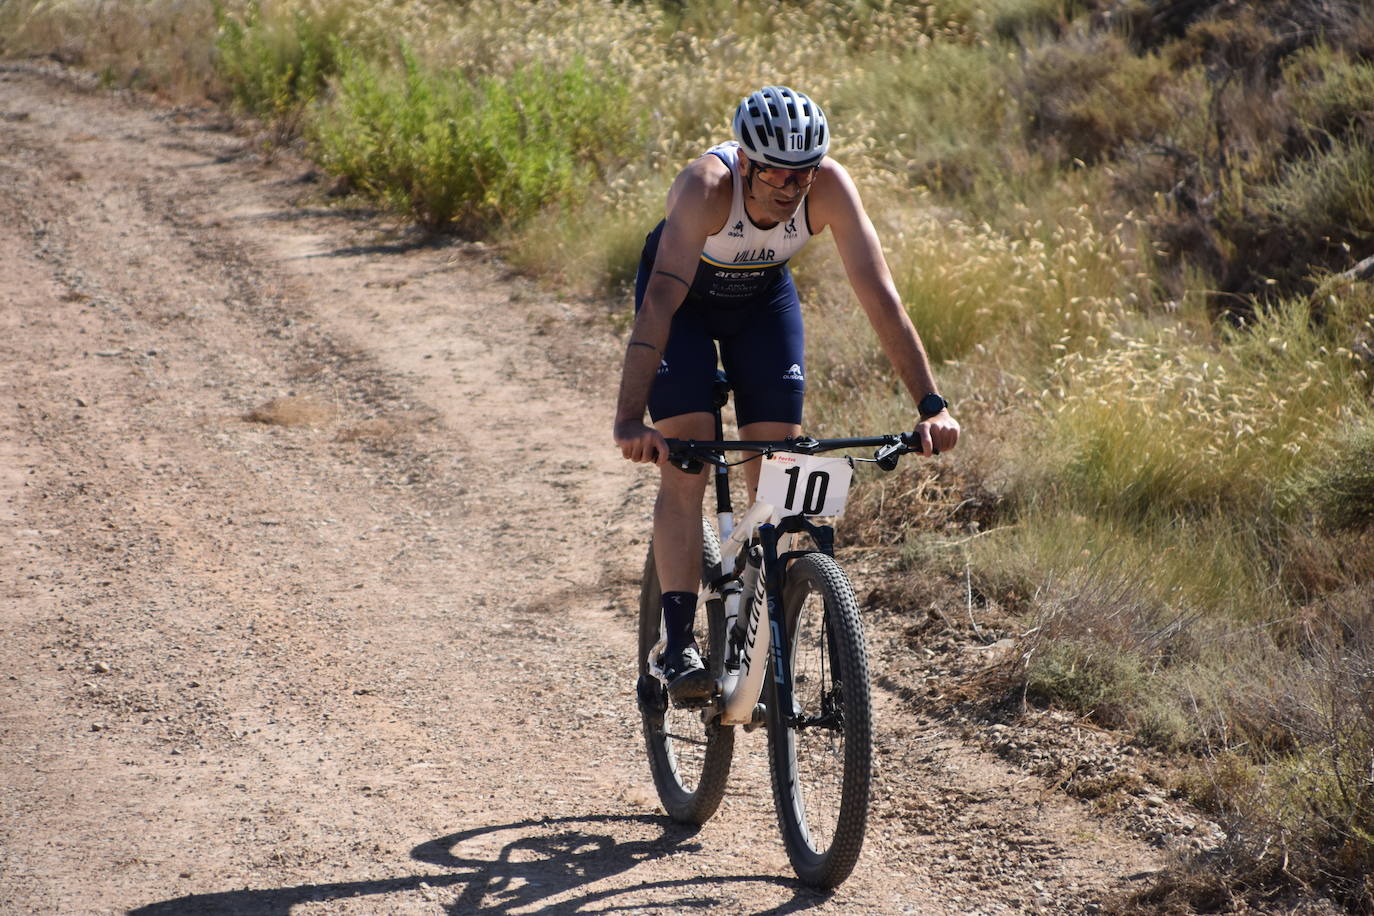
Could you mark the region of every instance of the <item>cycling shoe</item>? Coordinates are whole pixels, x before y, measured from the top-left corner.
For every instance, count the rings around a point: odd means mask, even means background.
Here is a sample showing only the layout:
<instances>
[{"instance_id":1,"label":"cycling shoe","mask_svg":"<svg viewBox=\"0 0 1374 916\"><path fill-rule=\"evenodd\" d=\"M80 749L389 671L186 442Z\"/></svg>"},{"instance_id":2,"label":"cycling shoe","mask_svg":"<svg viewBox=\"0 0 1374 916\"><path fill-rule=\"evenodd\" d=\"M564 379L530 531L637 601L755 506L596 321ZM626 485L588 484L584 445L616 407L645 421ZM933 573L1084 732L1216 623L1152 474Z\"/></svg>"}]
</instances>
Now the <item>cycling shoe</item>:
<instances>
[{"instance_id":1,"label":"cycling shoe","mask_svg":"<svg viewBox=\"0 0 1374 916\"><path fill-rule=\"evenodd\" d=\"M697 648L690 645L676 653L669 652L663 656L663 669L669 697L674 706L700 706L709 701L714 693L714 680L706 669Z\"/></svg>"}]
</instances>

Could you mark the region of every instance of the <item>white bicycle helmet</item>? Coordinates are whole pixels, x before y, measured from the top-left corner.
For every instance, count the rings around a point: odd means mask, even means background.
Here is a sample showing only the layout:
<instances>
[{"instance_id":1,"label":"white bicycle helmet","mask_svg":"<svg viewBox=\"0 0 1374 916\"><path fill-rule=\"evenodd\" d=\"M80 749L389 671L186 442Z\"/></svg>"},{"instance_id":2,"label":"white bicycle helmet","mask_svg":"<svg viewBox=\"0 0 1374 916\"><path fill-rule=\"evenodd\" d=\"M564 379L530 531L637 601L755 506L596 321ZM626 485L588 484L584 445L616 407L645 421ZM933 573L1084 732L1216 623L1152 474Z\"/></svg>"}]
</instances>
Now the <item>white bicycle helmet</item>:
<instances>
[{"instance_id":1,"label":"white bicycle helmet","mask_svg":"<svg viewBox=\"0 0 1374 916\"><path fill-rule=\"evenodd\" d=\"M806 168L818 164L828 151L829 137L827 121L821 108L806 95L786 87L768 86L753 93L742 101L735 112L733 123L734 133L748 157L760 165L790 168Z\"/></svg>"}]
</instances>

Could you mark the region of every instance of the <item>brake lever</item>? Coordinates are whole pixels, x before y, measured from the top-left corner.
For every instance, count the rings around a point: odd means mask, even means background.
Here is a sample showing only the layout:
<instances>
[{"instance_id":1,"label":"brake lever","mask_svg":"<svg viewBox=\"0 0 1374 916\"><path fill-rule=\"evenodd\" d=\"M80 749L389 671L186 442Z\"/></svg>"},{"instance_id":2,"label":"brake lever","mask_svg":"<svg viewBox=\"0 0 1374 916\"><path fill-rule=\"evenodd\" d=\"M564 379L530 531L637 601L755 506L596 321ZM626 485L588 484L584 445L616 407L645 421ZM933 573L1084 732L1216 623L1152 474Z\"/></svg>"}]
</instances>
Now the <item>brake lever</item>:
<instances>
[{"instance_id":1,"label":"brake lever","mask_svg":"<svg viewBox=\"0 0 1374 916\"><path fill-rule=\"evenodd\" d=\"M875 453L874 459L880 468L885 471L894 470L897 466L901 455L912 452L920 453L919 440L914 433L901 433L899 440L883 446ZM939 451L932 443L931 456L940 455Z\"/></svg>"},{"instance_id":2,"label":"brake lever","mask_svg":"<svg viewBox=\"0 0 1374 916\"><path fill-rule=\"evenodd\" d=\"M898 465L900 456L911 449L904 442L898 439L879 448L874 455L874 460L883 471L893 471Z\"/></svg>"}]
</instances>

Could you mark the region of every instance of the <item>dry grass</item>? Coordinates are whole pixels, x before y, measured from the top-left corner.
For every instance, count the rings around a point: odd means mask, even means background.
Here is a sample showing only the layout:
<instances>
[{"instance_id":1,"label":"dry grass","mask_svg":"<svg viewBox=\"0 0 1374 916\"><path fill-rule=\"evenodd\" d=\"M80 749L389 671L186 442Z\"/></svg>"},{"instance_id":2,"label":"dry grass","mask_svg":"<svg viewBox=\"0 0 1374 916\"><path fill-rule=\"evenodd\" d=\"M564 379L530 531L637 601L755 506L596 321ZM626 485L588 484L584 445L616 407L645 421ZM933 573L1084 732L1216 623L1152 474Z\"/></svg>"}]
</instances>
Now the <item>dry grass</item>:
<instances>
[{"instance_id":1,"label":"dry grass","mask_svg":"<svg viewBox=\"0 0 1374 916\"><path fill-rule=\"evenodd\" d=\"M336 418L337 412L333 407L303 396L287 396L270 400L246 412L242 417L245 421L284 427L320 427L328 424Z\"/></svg>"}]
</instances>

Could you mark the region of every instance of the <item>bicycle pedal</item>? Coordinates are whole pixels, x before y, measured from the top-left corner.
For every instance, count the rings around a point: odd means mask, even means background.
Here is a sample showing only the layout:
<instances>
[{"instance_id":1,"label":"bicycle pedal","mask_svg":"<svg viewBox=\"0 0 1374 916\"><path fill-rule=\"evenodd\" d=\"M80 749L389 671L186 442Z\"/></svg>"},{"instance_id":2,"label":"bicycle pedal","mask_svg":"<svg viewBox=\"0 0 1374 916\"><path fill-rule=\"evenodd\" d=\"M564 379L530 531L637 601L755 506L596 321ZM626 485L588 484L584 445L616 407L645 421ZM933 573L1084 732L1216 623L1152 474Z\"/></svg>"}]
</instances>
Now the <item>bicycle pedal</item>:
<instances>
[{"instance_id":1,"label":"bicycle pedal","mask_svg":"<svg viewBox=\"0 0 1374 916\"><path fill-rule=\"evenodd\" d=\"M636 684L637 701L639 708L644 715L661 720L668 707L668 698L661 682L651 674L642 674Z\"/></svg>"},{"instance_id":2,"label":"bicycle pedal","mask_svg":"<svg viewBox=\"0 0 1374 916\"><path fill-rule=\"evenodd\" d=\"M676 709L701 709L711 706L714 702L713 697L707 696L701 697L695 696L672 699L672 706Z\"/></svg>"}]
</instances>

